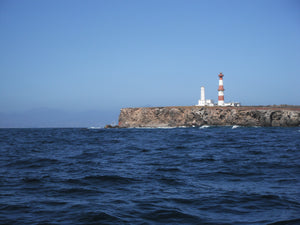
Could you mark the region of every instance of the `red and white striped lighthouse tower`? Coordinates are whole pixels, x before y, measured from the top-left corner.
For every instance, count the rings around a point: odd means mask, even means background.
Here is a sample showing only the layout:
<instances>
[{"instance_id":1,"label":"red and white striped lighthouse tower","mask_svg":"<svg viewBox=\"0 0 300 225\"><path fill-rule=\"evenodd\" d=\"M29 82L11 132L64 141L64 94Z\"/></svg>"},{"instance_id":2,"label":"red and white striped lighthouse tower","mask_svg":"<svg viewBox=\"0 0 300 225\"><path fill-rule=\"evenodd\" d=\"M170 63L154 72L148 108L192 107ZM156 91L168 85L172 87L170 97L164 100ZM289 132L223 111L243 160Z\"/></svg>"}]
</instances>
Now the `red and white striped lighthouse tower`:
<instances>
[{"instance_id":1,"label":"red and white striped lighthouse tower","mask_svg":"<svg viewBox=\"0 0 300 225\"><path fill-rule=\"evenodd\" d=\"M225 76L221 73L217 76L219 76L219 81L218 96L218 104L219 106L223 106L224 104L224 93L223 80L223 76Z\"/></svg>"}]
</instances>

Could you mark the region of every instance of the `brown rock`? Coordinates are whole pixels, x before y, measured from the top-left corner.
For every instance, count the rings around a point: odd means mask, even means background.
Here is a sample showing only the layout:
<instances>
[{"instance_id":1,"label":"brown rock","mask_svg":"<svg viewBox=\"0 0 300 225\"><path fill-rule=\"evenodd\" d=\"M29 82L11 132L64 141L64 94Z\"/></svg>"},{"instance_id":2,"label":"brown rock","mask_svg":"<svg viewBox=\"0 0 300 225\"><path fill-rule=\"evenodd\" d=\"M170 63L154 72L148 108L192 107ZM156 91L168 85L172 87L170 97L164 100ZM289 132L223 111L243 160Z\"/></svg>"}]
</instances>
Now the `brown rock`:
<instances>
[{"instance_id":1,"label":"brown rock","mask_svg":"<svg viewBox=\"0 0 300 225\"><path fill-rule=\"evenodd\" d=\"M289 108L283 107L217 107L183 106L181 107L161 107L139 108L122 108L119 117L119 127L176 127L185 126L189 127L193 126L212 125L219 125L223 126L228 125L253 126L300 126L300 107L293 107Z\"/></svg>"}]
</instances>

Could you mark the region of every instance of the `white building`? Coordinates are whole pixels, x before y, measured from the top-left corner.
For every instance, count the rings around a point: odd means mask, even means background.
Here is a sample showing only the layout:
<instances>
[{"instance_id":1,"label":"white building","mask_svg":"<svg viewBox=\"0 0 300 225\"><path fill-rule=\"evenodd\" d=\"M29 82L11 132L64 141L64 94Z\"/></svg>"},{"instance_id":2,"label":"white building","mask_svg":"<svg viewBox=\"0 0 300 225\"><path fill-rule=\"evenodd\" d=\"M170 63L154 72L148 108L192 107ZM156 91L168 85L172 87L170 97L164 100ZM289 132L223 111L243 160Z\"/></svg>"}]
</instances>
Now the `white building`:
<instances>
[{"instance_id":1,"label":"white building","mask_svg":"<svg viewBox=\"0 0 300 225\"><path fill-rule=\"evenodd\" d=\"M213 100L209 99L206 100L205 97L205 89L202 85L201 90L201 95L200 100L199 100L197 105L195 106L214 106L214 104Z\"/></svg>"},{"instance_id":2,"label":"white building","mask_svg":"<svg viewBox=\"0 0 300 225\"><path fill-rule=\"evenodd\" d=\"M232 102L228 103L225 103L221 106L232 106L236 107L241 106L241 104L237 102Z\"/></svg>"}]
</instances>

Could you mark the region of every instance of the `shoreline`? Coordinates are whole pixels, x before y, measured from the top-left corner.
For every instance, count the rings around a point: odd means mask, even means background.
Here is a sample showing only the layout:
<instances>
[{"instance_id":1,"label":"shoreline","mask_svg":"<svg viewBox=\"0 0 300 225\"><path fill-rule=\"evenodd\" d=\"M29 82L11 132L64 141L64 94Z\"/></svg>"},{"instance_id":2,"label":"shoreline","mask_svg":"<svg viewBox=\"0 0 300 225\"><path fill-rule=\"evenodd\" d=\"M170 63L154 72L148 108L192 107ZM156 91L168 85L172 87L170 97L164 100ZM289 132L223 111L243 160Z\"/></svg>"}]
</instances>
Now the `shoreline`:
<instances>
[{"instance_id":1,"label":"shoreline","mask_svg":"<svg viewBox=\"0 0 300 225\"><path fill-rule=\"evenodd\" d=\"M240 126L257 126L266 127L270 126L281 127L279 126L288 127L296 127L300 125L300 106L280 105L281 106L273 105L271 106L240 106L236 107L230 106L223 107L219 106L177 106L155 107L148 107L126 108L121 109L119 117L119 124L113 128L149 127L194 127L192 126L201 127L202 125L223 126L230 125L231 126L235 125ZM106 128L110 128L108 124Z\"/></svg>"}]
</instances>

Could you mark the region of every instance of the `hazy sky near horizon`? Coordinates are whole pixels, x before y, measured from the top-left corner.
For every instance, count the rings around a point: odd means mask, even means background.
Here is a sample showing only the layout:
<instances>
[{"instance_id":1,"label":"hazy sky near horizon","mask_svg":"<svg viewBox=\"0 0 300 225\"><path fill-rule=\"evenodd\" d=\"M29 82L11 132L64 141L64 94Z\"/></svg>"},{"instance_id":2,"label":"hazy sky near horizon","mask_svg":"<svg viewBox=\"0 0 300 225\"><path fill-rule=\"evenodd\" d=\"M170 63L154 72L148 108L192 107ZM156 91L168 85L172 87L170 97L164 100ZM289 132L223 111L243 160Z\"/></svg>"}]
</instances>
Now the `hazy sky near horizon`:
<instances>
[{"instance_id":1,"label":"hazy sky near horizon","mask_svg":"<svg viewBox=\"0 0 300 225\"><path fill-rule=\"evenodd\" d=\"M195 105L200 97L200 86L206 86L206 98L217 101L218 76L219 72L224 72L225 101L239 101L244 105L283 104L300 104L300 1L294 0L159 0L112 0L106 1L46 0L42 1L34 0L21 1L11 0L0 0L0 112L19 112L39 108L48 108L72 111L93 110L118 110L123 107L190 105Z\"/></svg>"}]
</instances>

